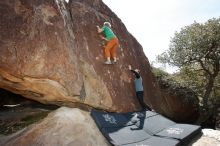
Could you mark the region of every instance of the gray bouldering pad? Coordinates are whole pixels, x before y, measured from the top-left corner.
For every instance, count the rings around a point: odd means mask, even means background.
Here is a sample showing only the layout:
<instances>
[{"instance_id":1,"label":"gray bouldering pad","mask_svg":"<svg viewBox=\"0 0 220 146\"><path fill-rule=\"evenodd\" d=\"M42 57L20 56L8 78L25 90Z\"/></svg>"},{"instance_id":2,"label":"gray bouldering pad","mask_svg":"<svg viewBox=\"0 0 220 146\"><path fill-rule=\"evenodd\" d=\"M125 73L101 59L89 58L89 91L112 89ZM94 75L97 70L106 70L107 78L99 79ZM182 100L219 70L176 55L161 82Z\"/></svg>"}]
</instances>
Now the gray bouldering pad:
<instances>
[{"instance_id":1,"label":"gray bouldering pad","mask_svg":"<svg viewBox=\"0 0 220 146\"><path fill-rule=\"evenodd\" d=\"M172 138L180 140L182 145L185 144L186 144L193 138L198 134L201 132L201 127L196 125L182 124L177 124L173 125L154 135L161 137Z\"/></svg>"},{"instance_id":2,"label":"gray bouldering pad","mask_svg":"<svg viewBox=\"0 0 220 146\"><path fill-rule=\"evenodd\" d=\"M135 124L133 123L124 116L124 115L116 113L110 113L98 111L94 111L94 109L91 113L92 117L95 119L96 123L99 127L100 129L104 127L120 127L127 126Z\"/></svg>"},{"instance_id":3,"label":"gray bouldering pad","mask_svg":"<svg viewBox=\"0 0 220 146\"><path fill-rule=\"evenodd\" d=\"M154 135L159 132L165 129L170 126L175 125L176 123L160 115L154 115L156 116L152 116L147 118L146 117L144 121L141 121L135 124L138 126L140 125L144 125L142 126L144 130L152 135Z\"/></svg>"},{"instance_id":4,"label":"gray bouldering pad","mask_svg":"<svg viewBox=\"0 0 220 146\"><path fill-rule=\"evenodd\" d=\"M176 146L184 144L189 143L191 139L201 132L200 126L191 125L187 124L178 124L166 118L155 112L147 111L128 113L118 114L120 113L110 113L92 110L91 114L93 118L97 124L100 130L107 139L111 144L119 146L119 145L128 146L144 145L151 146Z\"/></svg>"},{"instance_id":5,"label":"gray bouldering pad","mask_svg":"<svg viewBox=\"0 0 220 146\"><path fill-rule=\"evenodd\" d=\"M109 128L111 127L105 128L104 127L101 131L105 134L104 135L110 138L108 139L111 139L111 143L113 143L115 145L121 145L133 143L145 140L146 139L150 139L148 138L153 137L147 133L143 130L131 130L134 128L138 128L134 125L130 126L122 127L115 127Z\"/></svg>"},{"instance_id":6,"label":"gray bouldering pad","mask_svg":"<svg viewBox=\"0 0 220 146\"><path fill-rule=\"evenodd\" d=\"M178 140L172 139L161 138L159 137L151 136L150 138L143 141L138 142L130 144L122 145L125 146L180 146L180 142Z\"/></svg>"}]
</instances>

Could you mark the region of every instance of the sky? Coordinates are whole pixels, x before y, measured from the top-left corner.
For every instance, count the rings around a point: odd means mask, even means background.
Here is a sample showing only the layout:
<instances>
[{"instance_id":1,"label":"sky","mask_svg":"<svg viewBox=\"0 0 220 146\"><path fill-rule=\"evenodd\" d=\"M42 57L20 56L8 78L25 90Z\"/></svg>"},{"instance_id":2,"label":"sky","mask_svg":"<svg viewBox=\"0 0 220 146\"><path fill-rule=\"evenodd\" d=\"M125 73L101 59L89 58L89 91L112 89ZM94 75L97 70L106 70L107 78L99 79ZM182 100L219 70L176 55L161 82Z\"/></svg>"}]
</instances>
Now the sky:
<instances>
[{"instance_id":1,"label":"sky","mask_svg":"<svg viewBox=\"0 0 220 146\"><path fill-rule=\"evenodd\" d=\"M145 54L151 63L154 62L153 65L156 67L160 67L164 70L170 73L175 72L177 68L172 67L168 66L164 66L155 63L156 59L156 56L168 50L170 41L176 31L178 32L182 27L187 26L191 24L195 21L201 23L203 23L212 18L220 18L220 0L103 0L103 1L122 21L125 25L128 30L138 41L142 45Z\"/></svg>"}]
</instances>

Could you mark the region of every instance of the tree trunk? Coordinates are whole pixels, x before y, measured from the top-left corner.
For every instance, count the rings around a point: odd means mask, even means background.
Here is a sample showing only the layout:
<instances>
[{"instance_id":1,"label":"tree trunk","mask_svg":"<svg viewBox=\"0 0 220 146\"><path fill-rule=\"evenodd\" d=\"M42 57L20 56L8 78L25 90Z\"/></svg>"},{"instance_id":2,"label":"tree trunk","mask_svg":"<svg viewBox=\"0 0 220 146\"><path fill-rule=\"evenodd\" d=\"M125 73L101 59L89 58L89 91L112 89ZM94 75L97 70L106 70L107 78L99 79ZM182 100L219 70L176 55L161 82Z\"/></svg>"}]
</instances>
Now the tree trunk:
<instances>
[{"instance_id":1,"label":"tree trunk","mask_svg":"<svg viewBox=\"0 0 220 146\"><path fill-rule=\"evenodd\" d=\"M208 83L206 85L205 92L203 98L203 105L206 110L208 107L208 100L212 91L214 85L215 77L217 76L213 75L210 75L208 81Z\"/></svg>"}]
</instances>

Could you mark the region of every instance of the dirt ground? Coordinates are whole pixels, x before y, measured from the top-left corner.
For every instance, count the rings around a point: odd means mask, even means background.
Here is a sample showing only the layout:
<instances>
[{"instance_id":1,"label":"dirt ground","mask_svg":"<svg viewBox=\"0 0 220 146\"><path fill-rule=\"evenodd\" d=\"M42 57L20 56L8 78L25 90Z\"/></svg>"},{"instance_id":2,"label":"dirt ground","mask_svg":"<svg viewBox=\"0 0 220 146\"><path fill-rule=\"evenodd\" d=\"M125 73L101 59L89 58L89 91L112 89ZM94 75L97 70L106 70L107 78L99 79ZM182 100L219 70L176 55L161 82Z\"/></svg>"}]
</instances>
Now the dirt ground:
<instances>
[{"instance_id":1,"label":"dirt ground","mask_svg":"<svg viewBox=\"0 0 220 146\"><path fill-rule=\"evenodd\" d=\"M2 136L11 134L28 126L29 125L34 123L42 119L48 115L48 113L56 109L57 107L58 106L46 105L39 104L33 103L35 104L22 105L14 107L5 107L1 106L0 109L0 137Z\"/></svg>"}]
</instances>

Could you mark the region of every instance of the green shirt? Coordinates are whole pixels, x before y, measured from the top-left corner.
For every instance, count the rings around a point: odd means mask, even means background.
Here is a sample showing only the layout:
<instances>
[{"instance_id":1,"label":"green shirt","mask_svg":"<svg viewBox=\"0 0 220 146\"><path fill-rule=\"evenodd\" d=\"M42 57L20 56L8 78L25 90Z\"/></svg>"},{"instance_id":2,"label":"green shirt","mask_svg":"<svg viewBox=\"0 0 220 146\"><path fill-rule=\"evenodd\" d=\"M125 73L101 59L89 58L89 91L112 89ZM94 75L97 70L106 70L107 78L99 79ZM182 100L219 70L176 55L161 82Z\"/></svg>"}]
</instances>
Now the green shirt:
<instances>
[{"instance_id":1,"label":"green shirt","mask_svg":"<svg viewBox=\"0 0 220 146\"><path fill-rule=\"evenodd\" d=\"M103 26L102 28L105 34L108 41L112 40L111 39L116 37L113 31L107 26Z\"/></svg>"}]
</instances>

